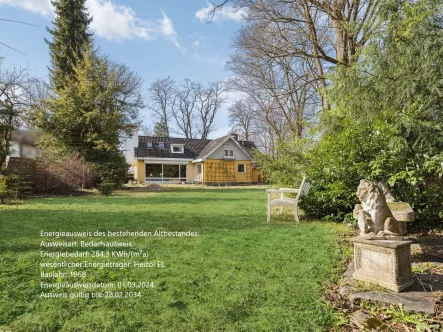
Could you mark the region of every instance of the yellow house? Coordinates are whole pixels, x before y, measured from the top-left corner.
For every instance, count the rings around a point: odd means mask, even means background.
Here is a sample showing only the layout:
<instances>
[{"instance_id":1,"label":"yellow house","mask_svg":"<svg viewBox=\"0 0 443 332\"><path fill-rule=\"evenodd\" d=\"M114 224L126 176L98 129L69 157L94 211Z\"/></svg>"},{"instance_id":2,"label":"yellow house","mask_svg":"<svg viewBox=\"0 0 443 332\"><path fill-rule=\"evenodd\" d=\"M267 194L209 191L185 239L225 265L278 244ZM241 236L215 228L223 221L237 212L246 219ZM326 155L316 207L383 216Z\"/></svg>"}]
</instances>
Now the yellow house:
<instances>
[{"instance_id":1,"label":"yellow house","mask_svg":"<svg viewBox=\"0 0 443 332\"><path fill-rule=\"evenodd\" d=\"M209 185L224 184L242 184L263 182L260 171L255 167L252 152L256 147L252 141L239 141L236 135L228 135L213 140L207 139L195 139L147 136L138 136L138 132L133 134L135 135L124 143L123 152L131 166L130 171L136 180L142 183L201 183Z\"/></svg>"}]
</instances>

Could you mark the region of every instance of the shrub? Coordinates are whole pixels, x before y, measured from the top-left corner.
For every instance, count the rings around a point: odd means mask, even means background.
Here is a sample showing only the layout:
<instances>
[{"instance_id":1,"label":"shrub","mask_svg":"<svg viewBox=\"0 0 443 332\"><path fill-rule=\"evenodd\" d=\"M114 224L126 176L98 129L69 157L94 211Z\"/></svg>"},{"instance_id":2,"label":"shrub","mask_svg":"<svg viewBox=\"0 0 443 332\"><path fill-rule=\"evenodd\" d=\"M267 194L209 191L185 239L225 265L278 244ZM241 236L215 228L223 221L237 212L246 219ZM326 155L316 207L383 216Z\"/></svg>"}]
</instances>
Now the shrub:
<instances>
[{"instance_id":1,"label":"shrub","mask_svg":"<svg viewBox=\"0 0 443 332\"><path fill-rule=\"evenodd\" d=\"M32 192L32 182L29 175L23 174L13 173L9 173L7 177L0 177L0 204L10 204L15 201L24 199L28 195Z\"/></svg>"},{"instance_id":2,"label":"shrub","mask_svg":"<svg viewBox=\"0 0 443 332\"><path fill-rule=\"evenodd\" d=\"M270 155L264 154L256 150L254 154L254 158L257 164L264 176L266 182L282 187L289 186L293 186L300 183L308 164L306 158L306 152L313 143L309 140L295 136L285 141L277 142L278 155Z\"/></svg>"},{"instance_id":3,"label":"shrub","mask_svg":"<svg viewBox=\"0 0 443 332\"><path fill-rule=\"evenodd\" d=\"M4 200L7 193L6 178L7 177L1 176L0 177L0 204L4 204Z\"/></svg>"},{"instance_id":4,"label":"shrub","mask_svg":"<svg viewBox=\"0 0 443 332\"><path fill-rule=\"evenodd\" d=\"M105 151L100 153L97 161L93 162L95 166L95 180L97 184L106 183L112 183L116 186L119 186L126 182L129 166L126 162L124 155L119 151Z\"/></svg>"},{"instance_id":5,"label":"shrub","mask_svg":"<svg viewBox=\"0 0 443 332\"><path fill-rule=\"evenodd\" d=\"M104 183L99 184L98 187L99 192L103 195L108 196L112 195L112 192L115 187L115 183L104 182Z\"/></svg>"},{"instance_id":6,"label":"shrub","mask_svg":"<svg viewBox=\"0 0 443 332\"><path fill-rule=\"evenodd\" d=\"M94 168L92 164L85 162L84 158L78 153L67 152L59 149L44 149L41 153L36 162L37 165L33 182L34 186L34 191L40 194L47 193L69 193L80 188L88 188L92 186L94 182Z\"/></svg>"}]
</instances>

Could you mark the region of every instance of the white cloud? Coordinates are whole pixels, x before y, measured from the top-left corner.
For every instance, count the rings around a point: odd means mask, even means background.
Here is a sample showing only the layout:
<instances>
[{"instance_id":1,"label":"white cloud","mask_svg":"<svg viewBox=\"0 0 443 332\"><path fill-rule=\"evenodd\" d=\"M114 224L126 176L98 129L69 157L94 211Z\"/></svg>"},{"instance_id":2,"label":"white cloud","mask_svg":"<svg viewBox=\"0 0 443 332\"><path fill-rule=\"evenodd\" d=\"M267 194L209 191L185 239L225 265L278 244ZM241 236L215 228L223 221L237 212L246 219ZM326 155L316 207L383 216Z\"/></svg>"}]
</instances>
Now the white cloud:
<instances>
[{"instance_id":1,"label":"white cloud","mask_svg":"<svg viewBox=\"0 0 443 332\"><path fill-rule=\"evenodd\" d=\"M139 18L134 10L127 6L117 4L109 0L86 0L86 6L89 13L93 18L90 28L96 35L106 39L120 42L134 38L139 38L147 40L151 40L160 37L164 37L183 53L185 51L184 47L180 44L178 35L174 29L172 21L166 14L162 12L163 18L155 21L151 20L144 20ZM0 0L0 5L7 5L15 7L19 7L32 12L38 13L43 16L54 16L54 11L50 0Z\"/></svg>"},{"instance_id":2,"label":"white cloud","mask_svg":"<svg viewBox=\"0 0 443 332\"><path fill-rule=\"evenodd\" d=\"M7 5L15 7L19 7L32 12L38 13L43 16L47 16L52 14L53 13L53 9L50 0L0 0L0 6L3 5Z\"/></svg>"},{"instance_id":3,"label":"white cloud","mask_svg":"<svg viewBox=\"0 0 443 332\"><path fill-rule=\"evenodd\" d=\"M141 20L131 8L126 6L115 4L107 0L87 0L86 5L90 14L93 18L90 28L99 36L109 40L121 41L135 37L146 39L154 39L155 31L156 26L154 22Z\"/></svg>"},{"instance_id":4,"label":"white cloud","mask_svg":"<svg viewBox=\"0 0 443 332\"><path fill-rule=\"evenodd\" d=\"M173 43L175 47L181 51L183 53L185 53L185 48L181 45L179 41L178 36L173 26L173 24L170 18L163 12L162 11L163 18L160 22L160 30L162 35Z\"/></svg>"},{"instance_id":5,"label":"white cloud","mask_svg":"<svg viewBox=\"0 0 443 332\"><path fill-rule=\"evenodd\" d=\"M247 10L244 8L236 9L231 6L225 5L219 10L215 11L214 15L210 12L214 9L214 5L208 2L207 1L207 6L202 8L195 13L195 17L201 22L210 22L211 20L218 23L225 20L242 21L247 15Z\"/></svg>"}]
</instances>

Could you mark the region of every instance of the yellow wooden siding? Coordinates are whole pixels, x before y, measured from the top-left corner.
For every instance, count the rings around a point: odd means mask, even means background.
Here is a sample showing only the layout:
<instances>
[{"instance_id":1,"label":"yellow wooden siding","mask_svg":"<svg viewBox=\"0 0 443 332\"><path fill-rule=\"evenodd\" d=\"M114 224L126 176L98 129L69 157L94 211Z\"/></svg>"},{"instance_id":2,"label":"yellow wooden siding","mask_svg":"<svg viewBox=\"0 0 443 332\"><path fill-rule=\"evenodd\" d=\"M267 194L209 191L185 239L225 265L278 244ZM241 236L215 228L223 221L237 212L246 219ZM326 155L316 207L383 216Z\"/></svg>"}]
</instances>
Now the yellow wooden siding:
<instances>
[{"instance_id":1,"label":"yellow wooden siding","mask_svg":"<svg viewBox=\"0 0 443 332\"><path fill-rule=\"evenodd\" d=\"M213 183L245 183L256 182L253 175L252 162L249 160L236 160L232 161L218 160L212 159L214 160L209 159L203 162L203 168L204 182ZM238 173L238 164L245 164L246 168L246 173Z\"/></svg>"}]
</instances>

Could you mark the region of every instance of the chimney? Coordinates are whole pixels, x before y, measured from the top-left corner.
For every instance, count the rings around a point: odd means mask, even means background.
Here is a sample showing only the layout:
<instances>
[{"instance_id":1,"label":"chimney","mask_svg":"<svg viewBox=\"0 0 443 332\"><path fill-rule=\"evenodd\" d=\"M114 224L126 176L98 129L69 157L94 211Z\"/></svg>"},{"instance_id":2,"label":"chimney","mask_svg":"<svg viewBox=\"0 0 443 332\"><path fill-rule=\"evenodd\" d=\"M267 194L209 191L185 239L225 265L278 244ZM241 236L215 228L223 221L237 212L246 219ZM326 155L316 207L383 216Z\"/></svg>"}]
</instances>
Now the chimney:
<instances>
[{"instance_id":1,"label":"chimney","mask_svg":"<svg viewBox=\"0 0 443 332\"><path fill-rule=\"evenodd\" d=\"M238 141L238 134L233 134L235 133L231 134L232 137L237 141Z\"/></svg>"}]
</instances>

